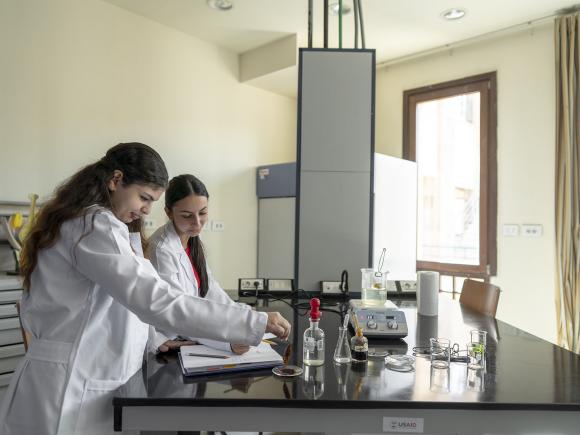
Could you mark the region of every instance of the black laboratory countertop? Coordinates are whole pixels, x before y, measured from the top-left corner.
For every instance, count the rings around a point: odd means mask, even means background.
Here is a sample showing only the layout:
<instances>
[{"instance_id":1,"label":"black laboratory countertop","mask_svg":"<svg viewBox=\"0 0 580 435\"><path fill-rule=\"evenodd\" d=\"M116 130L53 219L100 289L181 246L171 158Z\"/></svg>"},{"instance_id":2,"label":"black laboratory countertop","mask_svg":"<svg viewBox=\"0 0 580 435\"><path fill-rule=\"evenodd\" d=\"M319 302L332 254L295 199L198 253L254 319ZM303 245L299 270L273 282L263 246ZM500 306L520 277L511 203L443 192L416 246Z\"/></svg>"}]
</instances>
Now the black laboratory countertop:
<instances>
[{"instance_id":1,"label":"black laboratory countertop","mask_svg":"<svg viewBox=\"0 0 580 435\"><path fill-rule=\"evenodd\" d=\"M482 329L487 331L487 365L482 388L468 380L466 363L452 362L450 366L448 392L434 391L431 384L431 367L428 359L417 357L415 370L411 372L397 372L385 368L384 357L370 359L362 367L356 364L337 365L332 362L341 315L348 305L343 302L324 303L320 326L326 334L326 364L320 367L305 367L304 375L294 378L278 378L267 370L200 378L182 376L176 354L159 356L149 355L142 369L115 393L113 404L117 416L124 406L249 406L315 408L359 408L366 409L389 408L476 409L580 410L580 356L536 337L508 324L466 309L446 296L440 296L438 317L417 316L415 300L395 300L396 305L405 312L409 329L408 335L403 341L370 340L370 348L383 349L394 354L412 354L414 347L427 345L430 337L445 337L464 348L469 339L469 330ZM291 364L302 365L302 335L308 324L308 300L276 300L243 298L242 301L254 304L258 310L279 311L293 323ZM298 308L292 308L289 304L301 303Z\"/></svg>"}]
</instances>

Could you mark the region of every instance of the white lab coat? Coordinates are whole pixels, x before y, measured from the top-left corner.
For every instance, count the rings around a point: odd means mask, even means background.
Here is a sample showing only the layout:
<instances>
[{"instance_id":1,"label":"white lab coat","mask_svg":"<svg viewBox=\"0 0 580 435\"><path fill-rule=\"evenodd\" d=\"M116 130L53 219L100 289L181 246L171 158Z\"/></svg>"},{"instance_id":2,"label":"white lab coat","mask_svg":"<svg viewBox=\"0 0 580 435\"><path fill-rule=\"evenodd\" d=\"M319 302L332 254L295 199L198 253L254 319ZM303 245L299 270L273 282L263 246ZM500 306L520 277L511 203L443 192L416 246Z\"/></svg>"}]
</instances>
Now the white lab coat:
<instances>
[{"instance_id":1,"label":"white lab coat","mask_svg":"<svg viewBox=\"0 0 580 435\"><path fill-rule=\"evenodd\" d=\"M40 252L37 265L31 277L31 290L23 295L21 316L25 328L33 336L27 353L15 371L0 408L0 435L25 434L113 434L112 403L113 391L128 380L141 367L150 324L182 334L258 345L266 327L267 315L233 305L194 297L170 286L160 278L149 261L137 255L131 245L127 227L108 210L94 205L88 209L85 216L67 221L62 225L59 238L53 246Z\"/></svg>"},{"instance_id":2,"label":"white lab coat","mask_svg":"<svg viewBox=\"0 0 580 435\"><path fill-rule=\"evenodd\" d=\"M179 289L193 296L199 296L198 284L193 272L192 265L171 220L157 230L148 240L148 256L159 275L173 287ZM208 299L228 304L234 304L249 309L251 308L245 304L238 304L231 299L214 278L208 266L206 265L208 276L208 291L205 297ZM159 328L151 327L149 349L155 352L164 341L176 339L179 334L173 332L160 330ZM194 337L187 337L205 345L224 350L230 350L230 343L226 342Z\"/></svg>"}]
</instances>

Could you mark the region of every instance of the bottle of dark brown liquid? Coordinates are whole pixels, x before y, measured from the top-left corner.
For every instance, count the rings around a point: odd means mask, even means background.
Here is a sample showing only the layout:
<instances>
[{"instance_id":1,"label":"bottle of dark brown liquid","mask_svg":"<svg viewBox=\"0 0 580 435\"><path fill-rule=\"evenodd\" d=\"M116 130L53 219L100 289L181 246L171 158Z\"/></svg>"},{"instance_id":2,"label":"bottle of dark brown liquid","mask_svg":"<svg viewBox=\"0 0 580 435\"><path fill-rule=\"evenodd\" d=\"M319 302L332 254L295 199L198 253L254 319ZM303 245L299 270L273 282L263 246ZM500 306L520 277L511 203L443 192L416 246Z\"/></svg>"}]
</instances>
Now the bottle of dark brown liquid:
<instances>
[{"instance_id":1,"label":"bottle of dark brown liquid","mask_svg":"<svg viewBox=\"0 0 580 435\"><path fill-rule=\"evenodd\" d=\"M353 363L363 363L367 362L368 358L368 340L363 334L362 328L356 328L356 334L352 337L351 342L351 355Z\"/></svg>"}]
</instances>

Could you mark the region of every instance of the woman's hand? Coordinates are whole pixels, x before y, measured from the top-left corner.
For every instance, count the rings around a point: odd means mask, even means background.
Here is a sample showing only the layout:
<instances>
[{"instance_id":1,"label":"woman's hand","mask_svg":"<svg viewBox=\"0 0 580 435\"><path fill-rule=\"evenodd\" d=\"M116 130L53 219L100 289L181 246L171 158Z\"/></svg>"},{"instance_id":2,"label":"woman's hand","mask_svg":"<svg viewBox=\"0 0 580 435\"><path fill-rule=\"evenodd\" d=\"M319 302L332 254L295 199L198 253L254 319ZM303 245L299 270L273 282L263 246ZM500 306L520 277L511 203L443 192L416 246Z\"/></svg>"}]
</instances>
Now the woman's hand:
<instances>
[{"instance_id":1,"label":"woman's hand","mask_svg":"<svg viewBox=\"0 0 580 435\"><path fill-rule=\"evenodd\" d=\"M274 334L278 337L283 340L287 340L289 336L291 330L291 326L289 322L278 312L267 312L268 319L265 332Z\"/></svg>"},{"instance_id":2,"label":"woman's hand","mask_svg":"<svg viewBox=\"0 0 580 435\"><path fill-rule=\"evenodd\" d=\"M159 352L163 353L178 349L182 346L189 345L194 345L198 343L196 341L176 340L169 340L161 344L158 348Z\"/></svg>"},{"instance_id":3,"label":"woman's hand","mask_svg":"<svg viewBox=\"0 0 580 435\"><path fill-rule=\"evenodd\" d=\"M230 346L231 350L234 354L239 355L243 354L249 351L250 347L249 345L237 344L230 344Z\"/></svg>"}]
</instances>

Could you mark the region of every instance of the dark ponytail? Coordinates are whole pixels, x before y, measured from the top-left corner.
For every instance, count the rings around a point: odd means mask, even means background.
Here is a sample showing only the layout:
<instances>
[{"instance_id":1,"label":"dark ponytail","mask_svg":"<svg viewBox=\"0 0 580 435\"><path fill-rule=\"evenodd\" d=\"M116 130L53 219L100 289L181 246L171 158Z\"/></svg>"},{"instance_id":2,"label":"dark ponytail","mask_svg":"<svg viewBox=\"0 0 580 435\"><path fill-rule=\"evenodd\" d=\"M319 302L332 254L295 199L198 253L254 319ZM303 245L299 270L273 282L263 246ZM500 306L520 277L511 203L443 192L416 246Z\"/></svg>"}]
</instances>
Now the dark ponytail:
<instances>
[{"instance_id":1,"label":"dark ponytail","mask_svg":"<svg viewBox=\"0 0 580 435\"><path fill-rule=\"evenodd\" d=\"M170 211L175 203L193 194L197 196L202 196L209 199L209 194L203 182L194 176L189 174L186 174L177 176L170 180L168 187L165 193L165 206ZM190 259L195 268L198 273L200 281L199 290L200 297L205 297L209 289L209 281L203 244L198 236L192 237L188 240L188 245L190 252Z\"/></svg>"},{"instance_id":2,"label":"dark ponytail","mask_svg":"<svg viewBox=\"0 0 580 435\"><path fill-rule=\"evenodd\" d=\"M32 228L24 243L20 261L20 269L25 289L29 289L31 275L37 263L39 250L51 247L58 239L61 225L68 220L82 215L88 206L95 204L111 209L111 199L107 184L113 177L115 169L123 172L123 184L128 185L136 183L165 188L167 184L168 176L165 165L159 154L149 146L139 143L121 143L109 149L104 157L98 161L83 168L58 187L53 197L44 204L36 218ZM130 230L141 232L141 221L137 220L128 225Z\"/></svg>"}]
</instances>

